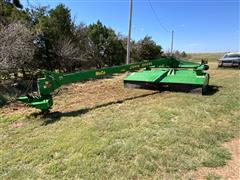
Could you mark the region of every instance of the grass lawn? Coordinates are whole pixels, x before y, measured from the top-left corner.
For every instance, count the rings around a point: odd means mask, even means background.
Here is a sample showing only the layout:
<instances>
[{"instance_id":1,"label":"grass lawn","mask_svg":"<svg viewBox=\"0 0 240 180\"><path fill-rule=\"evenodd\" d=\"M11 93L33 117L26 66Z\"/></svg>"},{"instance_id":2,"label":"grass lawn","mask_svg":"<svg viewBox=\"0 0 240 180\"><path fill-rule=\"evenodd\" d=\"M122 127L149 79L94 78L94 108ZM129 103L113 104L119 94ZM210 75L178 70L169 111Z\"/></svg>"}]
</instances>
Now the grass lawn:
<instances>
[{"instance_id":1,"label":"grass lawn","mask_svg":"<svg viewBox=\"0 0 240 180\"><path fill-rule=\"evenodd\" d=\"M190 54L191 58L191 59L195 60L194 59L202 60L200 59L206 59L210 62L216 62L216 60L217 60L222 57L224 57L222 56L226 53L194 53Z\"/></svg>"},{"instance_id":2,"label":"grass lawn","mask_svg":"<svg viewBox=\"0 0 240 180\"><path fill-rule=\"evenodd\" d=\"M64 178L103 179L150 179L154 178L167 179L187 179L186 174L190 171L202 167L216 167L224 165L231 155L221 144L238 135L240 116L240 101L239 97L240 73L239 69L218 69L215 61L210 63L210 85L214 86L216 92L209 96L181 93L131 89L124 89L122 82L123 75L107 79L75 84L63 87L61 92L54 99L55 103L52 110L53 114L48 120L32 116L36 110L15 104L0 108L1 157L0 168L2 179L25 179L29 178L54 179Z\"/></svg>"}]
</instances>

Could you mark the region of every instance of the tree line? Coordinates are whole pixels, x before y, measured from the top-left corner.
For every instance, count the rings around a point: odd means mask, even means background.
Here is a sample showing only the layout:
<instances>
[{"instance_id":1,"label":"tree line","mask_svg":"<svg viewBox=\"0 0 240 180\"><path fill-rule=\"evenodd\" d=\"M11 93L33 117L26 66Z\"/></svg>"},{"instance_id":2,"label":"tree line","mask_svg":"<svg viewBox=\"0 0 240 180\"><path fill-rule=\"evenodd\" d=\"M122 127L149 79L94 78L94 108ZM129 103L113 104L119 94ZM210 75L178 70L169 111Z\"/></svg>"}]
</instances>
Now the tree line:
<instances>
[{"instance_id":1,"label":"tree line","mask_svg":"<svg viewBox=\"0 0 240 180\"><path fill-rule=\"evenodd\" d=\"M33 71L37 69L58 70L61 72L69 72L77 70L93 68L101 68L107 66L111 66L124 64L126 56L127 37L116 32L112 28L105 26L102 22L98 21L95 23L88 25L81 22L77 23L72 19L70 9L63 4L60 4L55 7L50 9L45 6L32 7L23 9L19 0L0 0L0 69L20 69L23 73L27 70ZM152 40L151 36L146 36L138 41L131 40L131 62L135 62L144 59L154 59L163 56L162 47ZM181 55L187 55L182 53L178 52Z\"/></svg>"}]
</instances>

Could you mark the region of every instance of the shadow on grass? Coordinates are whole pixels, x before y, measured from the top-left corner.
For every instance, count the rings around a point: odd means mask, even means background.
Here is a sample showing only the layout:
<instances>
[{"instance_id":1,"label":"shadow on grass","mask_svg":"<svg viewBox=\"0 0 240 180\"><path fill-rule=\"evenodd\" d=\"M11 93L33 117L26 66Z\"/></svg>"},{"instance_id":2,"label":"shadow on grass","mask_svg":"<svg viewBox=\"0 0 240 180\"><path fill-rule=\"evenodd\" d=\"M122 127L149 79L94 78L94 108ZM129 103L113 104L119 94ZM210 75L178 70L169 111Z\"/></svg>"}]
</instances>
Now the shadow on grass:
<instances>
[{"instance_id":1,"label":"shadow on grass","mask_svg":"<svg viewBox=\"0 0 240 180\"><path fill-rule=\"evenodd\" d=\"M116 101L106 103L92 107L88 108L81 109L73 111L67 112L52 112L44 116L43 119L44 120L43 125L46 125L54 123L60 120L62 116L63 117L75 117L89 112L90 111L100 108L105 107L116 104L120 104L126 101L132 100L149 96L159 93L159 91L155 92L154 92L142 95L131 97ZM33 114L32 115L36 116L40 114Z\"/></svg>"},{"instance_id":2,"label":"shadow on grass","mask_svg":"<svg viewBox=\"0 0 240 180\"><path fill-rule=\"evenodd\" d=\"M156 91L154 92L142 95L131 97L116 101L106 103L98 105L93 107L81 109L73 111L65 112L58 112L60 111L55 112L51 112L45 115L40 114L42 113L37 113L31 114L34 116L42 115L43 123L42 125L46 125L54 123L58 121L63 117L74 117L79 116L83 114L85 114L91 111L99 108L106 107L111 105L124 103L126 101L132 100L149 96L159 93L161 91ZM215 95L213 94L217 93L222 86L220 86L210 85L208 88L208 92L205 94L208 96Z\"/></svg>"},{"instance_id":3,"label":"shadow on grass","mask_svg":"<svg viewBox=\"0 0 240 180\"><path fill-rule=\"evenodd\" d=\"M4 106L7 102L7 101L1 94L0 96L0 108Z\"/></svg>"},{"instance_id":4,"label":"shadow on grass","mask_svg":"<svg viewBox=\"0 0 240 180\"><path fill-rule=\"evenodd\" d=\"M222 86L209 85L206 93L204 94L207 96L209 96L213 95L218 92L221 87L222 89Z\"/></svg>"}]
</instances>

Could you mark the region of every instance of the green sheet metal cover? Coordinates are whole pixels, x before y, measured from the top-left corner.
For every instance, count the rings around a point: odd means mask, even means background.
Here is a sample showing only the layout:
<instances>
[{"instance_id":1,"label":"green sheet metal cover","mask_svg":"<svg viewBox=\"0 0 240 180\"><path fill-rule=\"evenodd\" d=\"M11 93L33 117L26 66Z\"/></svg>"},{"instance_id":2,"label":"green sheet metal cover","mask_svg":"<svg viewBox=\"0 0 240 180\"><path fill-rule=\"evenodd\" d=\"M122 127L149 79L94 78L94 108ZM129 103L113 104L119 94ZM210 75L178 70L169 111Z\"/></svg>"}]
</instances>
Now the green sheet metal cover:
<instances>
[{"instance_id":1,"label":"green sheet metal cover","mask_svg":"<svg viewBox=\"0 0 240 180\"><path fill-rule=\"evenodd\" d=\"M191 70L175 70L175 73L173 74L168 75L163 79L160 81L157 82L160 83L169 83L186 84L199 85L203 85L205 81L205 75L199 76L197 76L196 72Z\"/></svg>"},{"instance_id":2,"label":"green sheet metal cover","mask_svg":"<svg viewBox=\"0 0 240 180\"><path fill-rule=\"evenodd\" d=\"M166 76L164 75L168 72L165 70L146 70L148 71L136 72L131 74L124 78L125 81L133 81L150 82L155 82L160 79L162 78L160 77Z\"/></svg>"},{"instance_id":3,"label":"green sheet metal cover","mask_svg":"<svg viewBox=\"0 0 240 180\"><path fill-rule=\"evenodd\" d=\"M124 81L136 81L143 82L160 83L184 84L203 85L205 81L206 77L205 75L199 76L197 76L196 72L191 70L174 70L174 73L168 73L169 71L165 69L159 69L157 70L146 71L140 72L136 72L131 74L125 78L124 77Z\"/></svg>"}]
</instances>

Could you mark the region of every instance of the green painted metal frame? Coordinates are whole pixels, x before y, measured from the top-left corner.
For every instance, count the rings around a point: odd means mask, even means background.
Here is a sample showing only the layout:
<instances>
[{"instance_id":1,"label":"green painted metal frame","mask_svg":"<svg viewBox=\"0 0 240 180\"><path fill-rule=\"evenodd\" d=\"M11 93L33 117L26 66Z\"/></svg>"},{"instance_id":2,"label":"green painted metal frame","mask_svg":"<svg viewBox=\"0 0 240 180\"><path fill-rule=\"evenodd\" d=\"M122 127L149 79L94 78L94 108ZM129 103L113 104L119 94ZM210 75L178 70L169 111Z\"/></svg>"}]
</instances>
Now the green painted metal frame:
<instances>
[{"instance_id":1,"label":"green painted metal frame","mask_svg":"<svg viewBox=\"0 0 240 180\"><path fill-rule=\"evenodd\" d=\"M204 86L204 81L199 81L200 78L206 80L206 73L203 71L209 68L206 64L201 64L193 62L185 61L171 57L169 58L162 58L150 61L143 61L136 63L127 65L117 66L100 69L82 71L71 73L60 73L47 71L43 71L44 77L37 80L38 90L39 96L22 96L18 98L18 100L31 106L43 111L47 111L52 107L53 103L52 97L51 93L62 85L72 83L83 81L102 76L107 75L118 73L123 73L128 71L133 72L143 68L146 68L147 71L143 72L139 72L141 79L133 78L133 80L146 81L146 78L150 77L155 75L157 79L152 82L155 83L162 83L160 79L164 76L164 83L179 83L190 82L190 84L197 84ZM186 76L169 76L173 73L182 74ZM131 74L123 80L131 79L132 75ZM159 70L154 70L156 68ZM188 75L191 74L191 76Z\"/></svg>"}]
</instances>

